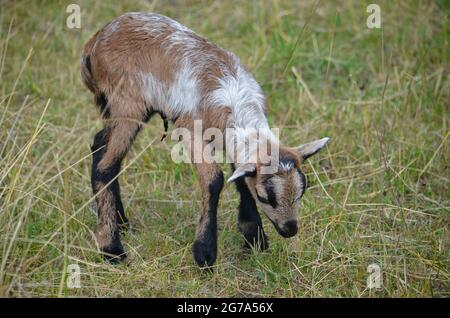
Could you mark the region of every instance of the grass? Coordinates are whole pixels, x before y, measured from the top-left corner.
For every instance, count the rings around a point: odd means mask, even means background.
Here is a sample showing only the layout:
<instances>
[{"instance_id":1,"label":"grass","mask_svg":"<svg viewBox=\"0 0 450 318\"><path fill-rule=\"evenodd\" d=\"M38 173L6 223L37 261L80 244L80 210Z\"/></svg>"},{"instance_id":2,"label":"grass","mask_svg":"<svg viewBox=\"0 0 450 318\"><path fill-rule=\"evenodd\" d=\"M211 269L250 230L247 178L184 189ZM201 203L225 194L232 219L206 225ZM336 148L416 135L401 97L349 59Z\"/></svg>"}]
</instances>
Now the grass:
<instances>
[{"instance_id":1,"label":"grass","mask_svg":"<svg viewBox=\"0 0 450 318\"><path fill-rule=\"evenodd\" d=\"M367 2L355 1L142 1L134 0L121 2L77 1L81 8L81 29L68 29L65 22L67 1L2 1L0 20L0 295L6 297L130 296L135 297L183 296L304 297L449 297L449 211L450 207L449 172L449 6L447 1L378 1L382 11L382 29L367 29ZM201 196L192 165L173 163L170 158L171 140L159 142L163 129L162 122L154 119L139 137L125 162L121 181L123 201L134 230L122 238L130 259L125 264L113 265L103 262L98 253L93 233L96 217L91 206L90 173L90 148L95 132L101 129L101 122L89 92L80 84L79 59L83 44L104 24L126 11L155 11L171 16L221 46L238 54L262 85L271 105L269 120L273 126L280 127L282 142L292 146L324 136L333 138L328 147L304 167L310 184L300 209L301 227L298 236L287 240L280 237L264 216L264 221L271 245L267 252L245 251L236 224L238 198L233 186L227 185L221 196L219 211L219 255L214 273L205 273L197 268L191 255ZM369 264L380 265L383 279L381 289L369 289L366 284ZM81 288L67 288L68 264L79 264L81 271Z\"/></svg>"}]
</instances>

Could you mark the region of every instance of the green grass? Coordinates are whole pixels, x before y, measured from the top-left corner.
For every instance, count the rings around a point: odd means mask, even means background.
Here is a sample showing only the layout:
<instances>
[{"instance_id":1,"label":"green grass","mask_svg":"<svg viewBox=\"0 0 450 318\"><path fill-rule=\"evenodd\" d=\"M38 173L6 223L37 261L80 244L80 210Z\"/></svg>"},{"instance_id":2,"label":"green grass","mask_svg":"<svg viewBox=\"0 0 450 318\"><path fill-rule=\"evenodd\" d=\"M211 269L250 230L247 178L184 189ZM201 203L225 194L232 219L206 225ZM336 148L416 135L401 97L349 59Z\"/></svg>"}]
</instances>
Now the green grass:
<instances>
[{"instance_id":1,"label":"green grass","mask_svg":"<svg viewBox=\"0 0 450 318\"><path fill-rule=\"evenodd\" d=\"M368 29L366 7L371 2L351 1L137 1L80 1L82 30L71 30L66 27L66 6L73 1L3 1L0 12L0 294L7 297L46 296L133 296L143 297L172 296L367 297L448 297L450 293L449 279L449 211L450 207L449 144L449 6L447 1L379 1L382 11L382 29ZM102 124L89 92L80 84L79 57L84 43L103 25L126 11L155 11L171 16L221 46L238 54L262 85L271 105L269 120L273 126L280 127L282 143L293 146L328 135L333 139L327 148L303 167L311 184L300 209L301 229L296 237L285 241L263 217L272 247L264 253L245 251L236 224L238 198L233 186L227 185L222 193L219 209L219 254L214 273L205 273L197 268L191 255L201 196L192 165L173 163L170 158L171 141L158 142L164 129L160 120L153 120L139 137L124 164L125 170L121 176L122 198L134 230L122 238L129 256L126 264L113 265L103 262L98 254L93 232L97 220L91 207L90 172L90 143ZM67 264L77 263L81 269L81 289L69 289L65 284ZM383 282L381 290L366 288L369 264L377 264L382 268Z\"/></svg>"}]
</instances>

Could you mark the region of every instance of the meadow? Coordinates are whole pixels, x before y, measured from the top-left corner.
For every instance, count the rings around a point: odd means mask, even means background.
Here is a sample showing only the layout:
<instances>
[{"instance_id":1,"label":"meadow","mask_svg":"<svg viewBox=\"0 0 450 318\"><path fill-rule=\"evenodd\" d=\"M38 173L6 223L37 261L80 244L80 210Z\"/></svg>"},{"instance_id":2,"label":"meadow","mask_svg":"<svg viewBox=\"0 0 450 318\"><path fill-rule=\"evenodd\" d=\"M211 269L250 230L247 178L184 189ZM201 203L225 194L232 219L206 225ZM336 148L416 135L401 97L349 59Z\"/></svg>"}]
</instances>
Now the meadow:
<instances>
[{"instance_id":1,"label":"meadow","mask_svg":"<svg viewBox=\"0 0 450 318\"><path fill-rule=\"evenodd\" d=\"M72 1L18 1L0 0L0 297L391 297L450 297L449 223L450 219L449 128L449 1L380 1L382 27L370 29L366 26L368 1L300 1L296 0L250 1L102 1L76 0L81 9L81 29L68 29L66 8ZM79 62L83 45L98 29L122 13L131 11L150 11L168 15L220 46L237 54L262 86L270 102L269 123L281 129L281 142L293 146L325 136L333 138L326 149L303 166L310 185L302 200L300 232L290 240L280 237L266 217L262 216L271 247L263 252L243 249L243 239L236 227L238 196L232 183L227 185L221 195L218 216L219 228L218 257L213 273L200 270L193 260L191 249L201 206L201 195L193 166L173 163L169 154L174 143L167 137L162 143L163 123L155 116L139 136L123 165L120 178L123 203L132 227L122 238L128 257L126 262L114 265L104 261L99 254L94 235L96 221L90 185L91 144L102 123L91 94L81 83ZM66 284L72 263L78 265L81 273L80 288L71 288ZM381 270L380 288L370 288L367 281L373 269ZM224 165L225 177L230 176L230 166Z\"/></svg>"}]
</instances>

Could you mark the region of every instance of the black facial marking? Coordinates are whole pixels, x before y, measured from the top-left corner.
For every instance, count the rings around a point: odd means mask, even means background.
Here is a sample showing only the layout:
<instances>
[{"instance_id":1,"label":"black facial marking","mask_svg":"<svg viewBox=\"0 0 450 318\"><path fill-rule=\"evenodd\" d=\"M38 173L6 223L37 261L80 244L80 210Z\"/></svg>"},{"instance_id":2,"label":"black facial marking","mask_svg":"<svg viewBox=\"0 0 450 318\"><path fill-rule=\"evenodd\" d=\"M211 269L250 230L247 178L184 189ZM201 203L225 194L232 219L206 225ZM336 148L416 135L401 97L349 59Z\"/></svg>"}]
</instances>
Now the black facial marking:
<instances>
[{"instance_id":1,"label":"black facial marking","mask_svg":"<svg viewBox=\"0 0 450 318\"><path fill-rule=\"evenodd\" d=\"M273 208L276 208L278 204L276 200L276 196L272 186L266 189L268 195L268 199L270 204Z\"/></svg>"},{"instance_id":2,"label":"black facial marking","mask_svg":"<svg viewBox=\"0 0 450 318\"><path fill-rule=\"evenodd\" d=\"M268 200L260 196L256 188L256 191L257 197L259 201L266 204L270 204Z\"/></svg>"},{"instance_id":3,"label":"black facial marking","mask_svg":"<svg viewBox=\"0 0 450 318\"><path fill-rule=\"evenodd\" d=\"M276 199L276 195L274 191L274 187L272 181L269 179L268 179L263 182L267 195L267 199L268 203L269 204L274 208L276 208L278 204ZM261 202L266 203L264 202L260 200ZM259 196L258 199L260 199Z\"/></svg>"}]
</instances>

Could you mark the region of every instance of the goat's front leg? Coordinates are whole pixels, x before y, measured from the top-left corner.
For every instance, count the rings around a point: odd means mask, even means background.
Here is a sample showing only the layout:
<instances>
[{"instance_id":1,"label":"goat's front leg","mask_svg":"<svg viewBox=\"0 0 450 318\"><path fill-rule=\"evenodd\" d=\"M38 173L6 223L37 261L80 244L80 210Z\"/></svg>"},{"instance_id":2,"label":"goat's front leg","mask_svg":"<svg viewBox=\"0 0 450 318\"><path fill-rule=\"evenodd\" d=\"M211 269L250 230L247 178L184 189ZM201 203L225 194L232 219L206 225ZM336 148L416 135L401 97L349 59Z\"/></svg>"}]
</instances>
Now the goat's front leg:
<instances>
[{"instance_id":1,"label":"goat's front leg","mask_svg":"<svg viewBox=\"0 0 450 318\"><path fill-rule=\"evenodd\" d=\"M224 184L224 177L219 165L214 163L197 163L196 167L202 193L202 212L199 223L197 228L196 239L193 246L193 252L195 260L200 267L209 267L213 265L217 256L217 210L220 193Z\"/></svg>"},{"instance_id":2,"label":"goat's front leg","mask_svg":"<svg viewBox=\"0 0 450 318\"><path fill-rule=\"evenodd\" d=\"M256 203L245 181L244 176L235 180L236 188L240 196L240 199L238 215L238 228L243 235L245 240L245 246L251 248L255 248L259 250L264 250L268 248L268 238L264 231L261 218L257 210Z\"/></svg>"},{"instance_id":3,"label":"goat's front leg","mask_svg":"<svg viewBox=\"0 0 450 318\"><path fill-rule=\"evenodd\" d=\"M116 122L109 125L95 136L94 143L92 147L93 155L93 159L91 179L93 192L95 197L98 213L98 223L96 231L96 238L102 253L107 260L114 261L122 260L126 257L120 239L119 228L126 225L128 223L120 197L120 189L118 179L121 163L127 151L139 129L139 125L133 122Z\"/></svg>"}]
</instances>

